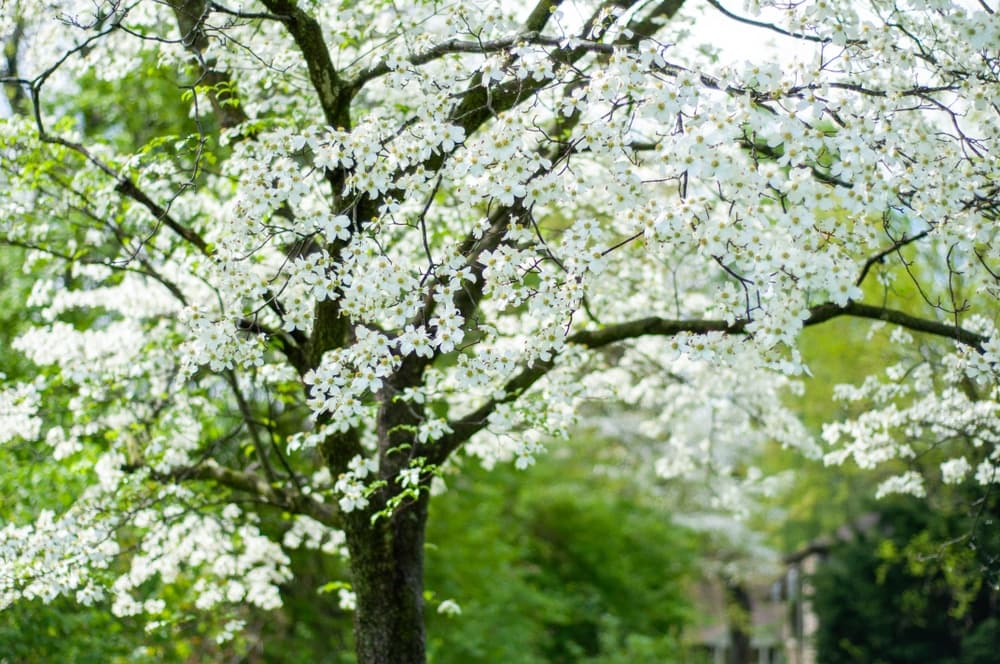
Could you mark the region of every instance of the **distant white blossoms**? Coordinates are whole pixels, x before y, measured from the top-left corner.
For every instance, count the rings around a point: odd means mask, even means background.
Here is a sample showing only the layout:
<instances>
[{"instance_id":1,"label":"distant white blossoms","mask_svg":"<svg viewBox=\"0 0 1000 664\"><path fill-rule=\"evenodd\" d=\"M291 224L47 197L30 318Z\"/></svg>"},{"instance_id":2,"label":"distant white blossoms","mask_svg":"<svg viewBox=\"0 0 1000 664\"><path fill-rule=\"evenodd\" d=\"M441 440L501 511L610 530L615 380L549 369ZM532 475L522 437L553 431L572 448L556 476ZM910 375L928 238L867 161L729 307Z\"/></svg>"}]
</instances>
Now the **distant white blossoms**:
<instances>
[{"instance_id":1,"label":"distant white blossoms","mask_svg":"<svg viewBox=\"0 0 1000 664\"><path fill-rule=\"evenodd\" d=\"M452 599L446 599L439 603L437 610L437 613L452 616L461 615L462 611L458 603Z\"/></svg>"},{"instance_id":2,"label":"distant white blossoms","mask_svg":"<svg viewBox=\"0 0 1000 664\"><path fill-rule=\"evenodd\" d=\"M963 481L971 470L969 462L963 457L958 457L941 463L940 468L942 481L947 484L955 484Z\"/></svg>"},{"instance_id":3,"label":"distant white blossoms","mask_svg":"<svg viewBox=\"0 0 1000 664\"><path fill-rule=\"evenodd\" d=\"M24 384L0 391L0 445L16 438L31 440L38 438L42 424L42 420L38 415L40 396L33 384Z\"/></svg>"}]
</instances>

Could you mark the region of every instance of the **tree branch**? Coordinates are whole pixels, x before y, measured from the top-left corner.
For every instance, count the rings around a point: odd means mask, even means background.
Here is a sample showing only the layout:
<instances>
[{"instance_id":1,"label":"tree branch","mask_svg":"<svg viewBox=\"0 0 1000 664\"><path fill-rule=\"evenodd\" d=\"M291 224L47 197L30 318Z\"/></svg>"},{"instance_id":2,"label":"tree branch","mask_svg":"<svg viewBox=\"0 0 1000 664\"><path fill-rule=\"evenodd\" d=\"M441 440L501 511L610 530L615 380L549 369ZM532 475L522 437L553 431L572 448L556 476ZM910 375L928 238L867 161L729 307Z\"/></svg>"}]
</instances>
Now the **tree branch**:
<instances>
[{"instance_id":1,"label":"tree branch","mask_svg":"<svg viewBox=\"0 0 1000 664\"><path fill-rule=\"evenodd\" d=\"M928 229L909 237L904 237L896 241L891 245L885 249L880 251L867 259L858 278L855 282L855 285L860 286L864 281L871 268L877 263L883 262L886 257L903 247L919 240L928 235L931 230Z\"/></svg>"},{"instance_id":2,"label":"tree branch","mask_svg":"<svg viewBox=\"0 0 1000 664\"><path fill-rule=\"evenodd\" d=\"M36 125L40 140L46 143L63 146L78 153L104 173L117 181L115 190L143 206L151 213L156 221L164 225L207 257L212 256L208 244L197 232L183 225L170 215L169 211L154 201L132 180L126 176L117 172L109 165L95 155L83 145L48 133L41 118L40 111L39 88L32 86L32 101L34 108Z\"/></svg>"},{"instance_id":3,"label":"tree branch","mask_svg":"<svg viewBox=\"0 0 1000 664\"><path fill-rule=\"evenodd\" d=\"M415 54L404 60L408 63L417 66L429 63L448 54L467 53L487 54L502 51L520 43L534 43L538 36L538 32L525 32L508 37L486 41L477 41L457 39L450 39L435 45L420 53ZM382 61L368 67L359 69L346 75L347 81L345 86L355 92L372 80L389 73L390 68L386 61Z\"/></svg>"},{"instance_id":4,"label":"tree branch","mask_svg":"<svg viewBox=\"0 0 1000 664\"><path fill-rule=\"evenodd\" d=\"M261 436L257 421L253 414L251 406L245 397L239 385L235 371L231 369L225 372L225 378L231 389L236 400L239 411L250 435L255 454L263 470L268 482L273 486L279 481L276 473L271 463Z\"/></svg>"},{"instance_id":5,"label":"tree branch","mask_svg":"<svg viewBox=\"0 0 1000 664\"><path fill-rule=\"evenodd\" d=\"M175 468L168 473L151 472L151 477L160 481L180 482L192 480L199 481L211 481L228 488L248 494L264 502L284 510L309 516L326 525L333 527L340 527L340 512L334 505L322 503L313 498L291 490L275 487L253 472L235 470L221 465L213 459L208 459L196 465Z\"/></svg>"},{"instance_id":6,"label":"tree branch","mask_svg":"<svg viewBox=\"0 0 1000 664\"><path fill-rule=\"evenodd\" d=\"M328 126L346 128L350 127L349 104L349 96L344 94L344 87L334 66L322 32L322 28L316 19L304 11L292 0L261 0L268 10L280 18L295 41L306 63L312 85L317 94Z\"/></svg>"},{"instance_id":7,"label":"tree branch","mask_svg":"<svg viewBox=\"0 0 1000 664\"><path fill-rule=\"evenodd\" d=\"M738 319L732 323L722 320L675 320L656 317L650 317L607 326L598 330L584 330L568 336L565 342L596 350L611 344L644 336L673 336L681 333L702 334L717 332L728 334L745 334L749 319ZM950 339L971 347L981 354L987 341L986 337L960 327L918 317L896 310L853 302L843 306L827 303L810 308L810 315L803 323L804 327L817 325L842 316L847 316L888 322L914 331ZM449 423L451 432L437 441L429 450L429 458L433 464L443 463L452 452L487 425L489 416L499 405L515 401L556 365L556 356L549 360L537 362L521 371L501 388L501 396L490 399L474 411Z\"/></svg>"},{"instance_id":8,"label":"tree branch","mask_svg":"<svg viewBox=\"0 0 1000 664\"><path fill-rule=\"evenodd\" d=\"M822 38L817 36L791 32L773 24L759 21L735 14L727 9L715 0L706 0L709 4L725 16L740 23L772 31L787 37L819 43L830 43L830 38ZM855 41L850 43L861 43Z\"/></svg>"},{"instance_id":9,"label":"tree branch","mask_svg":"<svg viewBox=\"0 0 1000 664\"><path fill-rule=\"evenodd\" d=\"M203 53L209 44L205 28L205 21L211 11L211 3L206 0L166 0L176 18L184 46L197 60L202 73L198 84L209 88L208 98L222 128L230 128L245 121L247 117L233 92L233 82L228 72L216 69L214 59L206 59Z\"/></svg>"},{"instance_id":10,"label":"tree branch","mask_svg":"<svg viewBox=\"0 0 1000 664\"><path fill-rule=\"evenodd\" d=\"M24 34L24 21L19 14L14 23L13 31L5 42L1 44L3 59L3 76L0 81L14 83L9 87L5 87L6 96L12 112L16 115L23 111L27 98L26 91L27 87L19 77L18 59Z\"/></svg>"},{"instance_id":11,"label":"tree branch","mask_svg":"<svg viewBox=\"0 0 1000 664\"><path fill-rule=\"evenodd\" d=\"M557 8L565 0L538 0L525 22L521 33L510 37L488 41L452 39L432 47L426 51L411 56L406 61L413 65L419 65L428 63L450 53L489 53L509 48L520 42L530 42L540 34ZM369 81L391 71L384 60L365 68L361 68L352 74L344 77L348 80L346 86L354 94Z\"/></svg>"},{"instance_id":12,"label":"tree branch","mask_svg":"<svg viewBox=\"0 0 1000 664\"><path fill-rule=\"evenodd\" d=\"M851 301L847 305L842 307L832 303L817 306L810 309L811 315L804 323L805 326L815 325L840 316L847 316L887 322L913 331L951 339L972 348L980 353L984 352L984 346L988 340L987 337L958 326L918 317L901 311Z\"/></svg>"}]
</instances>

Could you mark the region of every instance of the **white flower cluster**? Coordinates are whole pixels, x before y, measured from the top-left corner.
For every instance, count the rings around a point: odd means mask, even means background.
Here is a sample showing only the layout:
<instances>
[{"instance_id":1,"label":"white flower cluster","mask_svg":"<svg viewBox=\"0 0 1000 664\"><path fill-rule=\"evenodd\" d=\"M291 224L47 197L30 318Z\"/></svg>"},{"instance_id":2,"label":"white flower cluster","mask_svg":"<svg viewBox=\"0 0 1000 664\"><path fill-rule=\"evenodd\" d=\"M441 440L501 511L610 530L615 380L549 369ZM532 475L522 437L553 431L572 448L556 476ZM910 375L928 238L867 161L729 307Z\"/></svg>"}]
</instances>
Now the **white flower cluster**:
<instances>
[{"instance_id":1,"label":"white flower cluster","mask_svg":"<svg viewBox=\"0 0 1000 664\"><path fill-rule=\"evenodd\" d=\"M366 479L370 476L374 477L377 473L377 463L374 459L355 456L349 463L349 468L347 472L341 474L334 485L334 491L341 496L338 502L340 509L346 513L365 508L368 504Z\"/></svg>"},{"instance_id":2,"label":"white flower cluster","mask_svg":"<svg viewBox=\"0 0 1000 664\"><path fill-rule=\"evenodd\" d=\"M982 486L1000 481L1000 384L997 378L996 343L994 338L985 344L985 353L976 353L959 346L939 360L944 370L924 360L912 365L910 361L888 367L883 378L871 376L860 386L838 385L834 395L843 401L864 403L867 409L851 419L826 425L822 436L833 449L825 455L825 463L835 465L851 459L861 468L875 468L899 459L915 459L931 450L947 456L939 465L939 477L946 485L964 482L972 472L974 481ZM921 496L926 492L924 475L910 470L886 480L879 488L878 494L905 493Z\"/></svg>"},{"instance_id":3,"label":"white flower cluster","mask_svg":"<svg viewBox=\"0 0 1000 664\"><path fill-rule=\"evenodd\" d=\"M330 528L307 516L297 514L293 519L292 527L285 532L282 542L287 549L296 549L302 547L312 550L319 550L325 553L346 558L347 554L345 534L340 530Z\"/></svg>"},{"instance_id":4,"label":"white flower cluster","mask_svg":"<svg viewBox=\"0 0 1000 664\"><path fill-rule=\"evenodd\" d=\"M263 340L256 336L241 332L235 321L227 320L217 320L197 310L187 311L190 336L184 347L187 372L192 374L200 365L208 365L212 371L219 372L225 369L259 367L264 365L263 355L264 349Z\"/></svg>"},{"instance_id":5,"label":"white flower cluster","mask_svg":"<svg viewBox=\"0 0 1000 664\"><path fill-rule=\"evenodd\" d=\"M0 609L19 599L38 598L48 602L61 595L75 595L77 600L85 604L91 604L103 598L104 592L97 575L108 568L120 550L114 535L114 522L106 522L99 513L79 508L59 517L49 510L42 510L31 525L19 526L9 523L0 530Z\"/></svg>"},{"instance_id":6,"label":"white flower cluster","mask_svg":"<svg viewBox=\"0 0 1000 664\"><path fill-rule=\"evenodd\" d=\"M42 425L42 421L37 412L40 404L40 395L36 387L32 384L22 384L0 392L0 445L17 438L32 440L38 438Z\"/></svg>"},{"instance_id":7,"label":"white flower cluster","mask_svg":"<svg viewBox=\"0 0 1000 664\"><path fill-rule=\"evenodd\" d=\"M241 510L231 503L216 515L193 514L178 505L161 510L141 510L134 516L134 525L144 530L138 552L131 558L129 570L112 583L113 602L112 609L116 615L159 614L164 608L163 601L134 599L133 592L155 577L168 585L183 575L196 573L196 581L191 585L190 600L195 608L206 610L223 603L235 604L246 603L265 609L273 609L281 604L278 585L289 578L288 559L280 547L261 533L251 518L241 523Z\"/></svg>"}]
</instances>

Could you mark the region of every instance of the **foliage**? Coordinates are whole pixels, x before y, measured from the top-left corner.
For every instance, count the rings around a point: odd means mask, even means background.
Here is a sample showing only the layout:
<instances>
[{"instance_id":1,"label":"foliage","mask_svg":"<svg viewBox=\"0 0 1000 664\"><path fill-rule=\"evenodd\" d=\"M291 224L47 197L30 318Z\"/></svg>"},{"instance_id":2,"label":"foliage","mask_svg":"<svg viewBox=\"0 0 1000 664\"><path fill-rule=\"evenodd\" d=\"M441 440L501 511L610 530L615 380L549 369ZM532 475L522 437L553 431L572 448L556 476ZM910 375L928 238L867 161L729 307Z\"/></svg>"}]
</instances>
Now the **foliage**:
<instances>
[{"instance_id":1,"label":"foliage","mask_svg":"<svg viewBox=\"0 0 1000 664\"><path fill-rule=\"evenodd\" d=\"M429 525L428 582L436 603L450 597L461 606L461 616L434 614L429 618L431 662L656 662L678 659L681 628L692 619L685 594L693 573L694 540L688 532L668 522L661 506L651 504L627 482L593 474L593 459L601 455L593 442L573 441L564 459L543 458L530 473L509 469L465 468L448 491L434 502Z\"/></svg>"},{"instance_id":2,"label":"foliage","mask_svg":"<svg viewBox=\"0 0 1000 664\"><path fill-rule=\"evenodd\" d=\"M1000 543L991 525L999 510L996 497L972 511L929 512L920 500L902 498L876 506L879 522L871 532L852 532L850 540L837 542L814 576L814 604L820 626L816 638L820 663L833 664L852 662L883 662L888 663L933 662L964 664L995 659L997 612L997 565Z\"/></svg>"}]
</instances>

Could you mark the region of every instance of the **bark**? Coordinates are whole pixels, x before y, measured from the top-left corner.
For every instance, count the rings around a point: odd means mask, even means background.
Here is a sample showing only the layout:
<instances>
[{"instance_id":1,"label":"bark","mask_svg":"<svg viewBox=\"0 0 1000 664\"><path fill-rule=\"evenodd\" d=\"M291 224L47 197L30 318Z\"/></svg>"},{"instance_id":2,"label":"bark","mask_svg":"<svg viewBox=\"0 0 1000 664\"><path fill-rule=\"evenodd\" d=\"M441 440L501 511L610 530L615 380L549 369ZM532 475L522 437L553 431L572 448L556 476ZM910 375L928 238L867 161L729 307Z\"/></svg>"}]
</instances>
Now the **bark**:
<instances>
[{"instance_id":1,"label":"bark","mask_svg":"<svg viewBox=\"0 0 1000 664\"><path fill-rule=\"evenodd\" d=\"M15 16L14 29L5 42L1 44L2 48L2 58L0 73L5 77L16 79L19 75L18 59L21 47L21 42L24 36L24 22L19 14L20 8L17 2L11 9ZM28 110L29 100L24 85L20 83L9 83L2 86L12 113L16 115L24 113Z\"/></svg>"},{"instance_id":2,"label":"bark","mask_svg":"<svg viewBox=\"0 0 1000 664\"><path fill-rule=\"evenodd\" d=\"M233 127L248 119L239 105L239 100L235 94L233 81L228 73L215 69L215 58L205 58L203 52L210 46L204 23L210 8L208 0L168 0L168 4L172 9L178 24L182 41L186 48L197 57L202 73L197 84L209 90L208 97L221 128Z\"/></svg>"},{"instance_id":3,"label":"bark","mask_svg":"<svg viewBox=\"0 0 1000 664\"><path fill-rule=\"evenodd\" d=\"M345 529L350 552L354 592L357 600L354 629L359 664L423 664L426 660L423 614L423 574L425 530L429 498L428 491L421 491L418 498L396 507L391 517L381 517L372 522L372 514L384 508L401 488L398 483L399 474L422 449L414 435L415 427L425 418L421 404L398 402L396 398L404 388L420 383L426 362L417 358L404 362L378 395L382 405L378 413L379 477L386 484L371 497L371 506L361 514L351 513Z\"/></svg>"},{"instance_id":4,"label":"bark","mask_svg":"<svg viewBox=\"0 0 1000 664\"><path fill-rule=\"evenodd\" d=\"M423 493L418 501L401 507L390 520L380 519L373 526L367 514L349 519L346 530L356 602L354 628L358 664L424 664L426 660L423 614L423 552L428 503L427 494Z\"/></svg>"}]
</instances>

